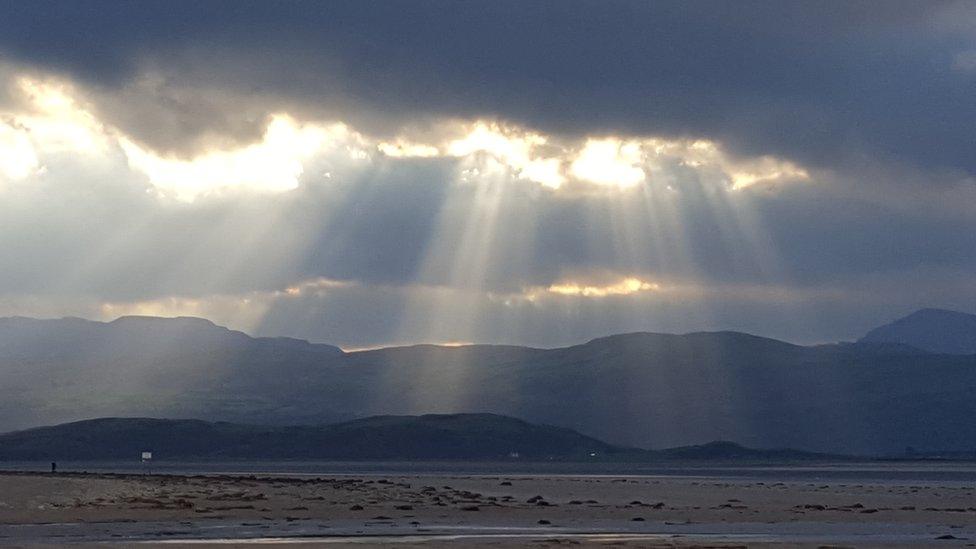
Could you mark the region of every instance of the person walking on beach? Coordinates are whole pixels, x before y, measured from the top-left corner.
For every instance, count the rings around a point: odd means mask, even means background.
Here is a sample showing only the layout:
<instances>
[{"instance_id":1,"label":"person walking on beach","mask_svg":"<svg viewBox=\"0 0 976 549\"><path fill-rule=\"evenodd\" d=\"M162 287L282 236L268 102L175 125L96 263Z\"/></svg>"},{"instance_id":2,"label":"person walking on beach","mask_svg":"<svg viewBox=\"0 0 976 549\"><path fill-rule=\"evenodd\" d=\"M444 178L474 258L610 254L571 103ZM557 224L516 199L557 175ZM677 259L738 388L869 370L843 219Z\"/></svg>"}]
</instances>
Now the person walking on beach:
<instances>
[{"instance_id":1,"label":"person walking on beach","mask_svg":"<svg viewBox=\"0 0 976 549\"><path fill-rule=\"evenodd\" d=\"M57 467L57 463L52 461L51 464L51 473L56 473Z\"/></svg>"}]
</instances>

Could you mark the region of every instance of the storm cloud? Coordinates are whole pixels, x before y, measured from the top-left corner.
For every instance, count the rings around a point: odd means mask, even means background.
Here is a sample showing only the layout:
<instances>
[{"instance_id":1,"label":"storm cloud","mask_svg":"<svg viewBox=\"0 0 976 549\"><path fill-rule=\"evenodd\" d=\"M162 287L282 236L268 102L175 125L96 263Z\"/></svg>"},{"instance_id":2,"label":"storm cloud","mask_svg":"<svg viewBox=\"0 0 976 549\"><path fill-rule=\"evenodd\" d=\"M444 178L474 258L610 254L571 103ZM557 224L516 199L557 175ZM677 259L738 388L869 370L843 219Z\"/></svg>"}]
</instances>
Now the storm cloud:
<instances>
[{"instance_id":1,"label":"storm cloud","mask_svg":"<svg viewBox=\"0 0 976 549\"><path fill-rule=\"evenodd\" d=\"M832 167L862 153L888 155L928 167L976 169L972 153L976 113L972 96L976 73L966 61L976 49L975 12L967 2L842 2L826 6L802 2L269 2L38 2L9 5L0 24L0 44L9 55L86 80L105 95L101 111L149 144L176 151L210 133L245 140L259 137L263 113L284 107L346 118L356 126L388 130L431 118L496 116L548 132L709 136L748 154L776 154Z\"/></svg>"},{"instance_id":2,"label":"storm cloud","mask_svg":"<svg viewBox=\"0 0 976 549\"><path fill-rule=\"evenodd\" d=\"M881 321L923 305L971 310L976 302L976 155L976 63L976 9L964 2L844 2L825 6L803 2L37 2L0 7L0 53L4 80L0 108L0 313L34 315L194 314L260 334L297 336L353 347L422 341L485 341L557 346L617 331L735 328L805 342L852 338Z\"/></svg>"}]
</instances>

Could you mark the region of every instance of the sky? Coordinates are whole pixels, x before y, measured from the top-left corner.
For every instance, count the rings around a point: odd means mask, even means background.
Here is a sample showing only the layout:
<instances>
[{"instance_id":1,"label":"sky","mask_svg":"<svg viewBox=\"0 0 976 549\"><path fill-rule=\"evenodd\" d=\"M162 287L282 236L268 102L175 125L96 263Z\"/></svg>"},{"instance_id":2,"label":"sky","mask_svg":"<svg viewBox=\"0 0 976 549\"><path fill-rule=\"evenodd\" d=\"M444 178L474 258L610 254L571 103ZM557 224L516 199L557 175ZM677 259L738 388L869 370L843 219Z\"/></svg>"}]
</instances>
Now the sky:
<instances>
[{"instance_id":1,"label":"sky","mask_svg":"<svg viewBox=\"0 0 976 549\"><path fill-rule=\"evenodd\" d=\"M870 328L925 306L976 312L976 6L973 2L617 1L231 1L55 2L0 2L0 315L110 319L124 315L197 316L256 335L287 335L354 349L396 344L485 342L552 347L619 332L737 330L803 343L856 339Z\"/></svg>"}]
</instances>

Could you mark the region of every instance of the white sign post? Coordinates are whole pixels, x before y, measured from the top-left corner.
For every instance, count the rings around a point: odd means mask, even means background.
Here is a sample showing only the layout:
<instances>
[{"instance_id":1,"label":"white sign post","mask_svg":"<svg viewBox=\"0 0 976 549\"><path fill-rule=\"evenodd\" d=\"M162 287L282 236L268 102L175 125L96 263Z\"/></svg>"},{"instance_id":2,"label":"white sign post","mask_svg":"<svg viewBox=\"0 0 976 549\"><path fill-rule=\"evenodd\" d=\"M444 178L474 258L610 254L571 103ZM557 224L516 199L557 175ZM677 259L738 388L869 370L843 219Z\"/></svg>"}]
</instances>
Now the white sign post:
<instances>
[{"instance_id":1,"label":"white sign post","mask_svg":"<svg viewBox=\"0 0 976 549\"><path fill-rule=\"evenodd\" d=\"M151 470L150 463L152 459L152 452L144 451L141 455L141 460L145 469L148 474L151 474Z\"/></svg>"}]
</instances>

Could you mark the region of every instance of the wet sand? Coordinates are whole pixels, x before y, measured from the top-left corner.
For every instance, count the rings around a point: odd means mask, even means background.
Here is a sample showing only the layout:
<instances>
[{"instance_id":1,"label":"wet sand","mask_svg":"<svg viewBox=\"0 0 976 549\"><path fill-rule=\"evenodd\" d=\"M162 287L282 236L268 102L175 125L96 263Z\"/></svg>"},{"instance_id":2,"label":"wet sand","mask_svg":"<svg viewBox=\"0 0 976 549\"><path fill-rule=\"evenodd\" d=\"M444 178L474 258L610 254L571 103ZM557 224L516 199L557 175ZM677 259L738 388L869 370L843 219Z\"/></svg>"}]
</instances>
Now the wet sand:
<instances>
[{"instance_id":1,"label":"wet sand","mask_svg":"<svg viewBox=\"0 0 976 549\"><path fill-rule=\"evenodd\" d=\"M976 547L976 488L962 484L894 482L786 482L685 477L398 475L357 475L324 477L131 475L59 473L0 473L0 546L35 548L73 543L73 547L131 546L253 547L257 545L321 546L472 547L787 547L888 547L895 546Z\"/></svg>"}]
</instances>

